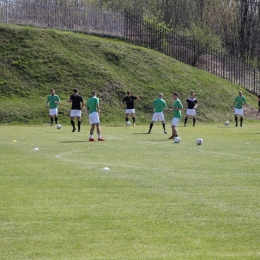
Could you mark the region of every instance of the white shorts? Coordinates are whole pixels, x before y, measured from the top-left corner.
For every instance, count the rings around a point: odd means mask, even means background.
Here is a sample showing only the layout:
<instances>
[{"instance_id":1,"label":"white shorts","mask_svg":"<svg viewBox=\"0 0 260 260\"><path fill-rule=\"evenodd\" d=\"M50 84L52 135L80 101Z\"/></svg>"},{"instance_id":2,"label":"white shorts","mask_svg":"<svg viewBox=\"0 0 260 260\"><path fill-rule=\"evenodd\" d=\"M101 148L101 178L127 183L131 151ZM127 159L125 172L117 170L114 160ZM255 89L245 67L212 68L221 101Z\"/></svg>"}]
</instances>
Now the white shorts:
<instances>
[{"instance_id":1,"label":"white shorts","mask_svg":"<svg viewBox=\"0 0 260 260\"><path fill-rule=\"evenodd\" d=\"M58 115L58 109L56 108L54 109L50 109L49 112L50 116L57 115Z\"/></svg>"},{"instance_id":2,"label":"white shorts","mask_svg":"<svg viewBox=\"0 0 260 260\"><path fill-rule=\"evenodd\" d=\"M98 112L91 112L93 113L89 114L89 122L92 126L92 124L96 124L100 123L99 119L99 115Z\"/></svg>"},{"instance_id":3,"label":"white shorts","mask_svg":"<svg viewBox=\"0 0 260 260\"><path fill-rule=\"evenodd\" d=\"M156 112L153 114L152 121L161 121L159 122L165 121L163 112Z\"/></svg>"},{"instance_id":4,"label":"white shorts","mask_svg":"<svg viewBox=\"0 0 260 260\"><path fill-rule=\"evenodd\" d=\"M186 111L186 115L191 116L196 116L196 109L187 109Z\"/></svg>"},{"instance_id":5,"label":"white shorts","mask_svg":"<svg viewBox=\"0 0 260 260\"><path fill-rule=\"evenodd\" d=\"M71 110L70 115L70 117L81 117L81 110Z\"/></svg>"},{"instance_id":6,"label":"white shorts","mask_svg":"<svg viewBox=\"0 0 260 260\"><path fill-rule=\"evenodd\" d=\"M243 109L239 109L235 108L235 115L243 116Z\"/></svg>"},{"instance_id":7,"label":"white shorts","mask_svg":"<svg viewBox=\"0 0 260 260\"><path fill-rule=\"evenodd\" d=\"M172 121L172 126L178 126L178 124L180 120L179 118L173 118Z\"/></svg>"},{"instance_id":8,"label":"white shorts","mask_svg":"<svg viewBox=\"0 0 260 260\"><path fill-rule=\"evenodd\" d=\"M125 112L125 114L134 114L135 113L135 109L126 109Z\"/></svg>"}]
</instances>

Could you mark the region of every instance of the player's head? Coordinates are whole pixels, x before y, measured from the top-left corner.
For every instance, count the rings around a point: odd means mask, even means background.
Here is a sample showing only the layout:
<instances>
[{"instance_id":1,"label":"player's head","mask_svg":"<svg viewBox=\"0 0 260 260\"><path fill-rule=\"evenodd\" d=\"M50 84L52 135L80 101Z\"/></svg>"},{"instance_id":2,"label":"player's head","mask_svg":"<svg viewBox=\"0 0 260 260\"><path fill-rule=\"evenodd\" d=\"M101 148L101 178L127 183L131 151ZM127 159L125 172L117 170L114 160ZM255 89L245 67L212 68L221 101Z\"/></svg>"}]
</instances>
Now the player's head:
<instances>
[{"instance_id":1,"label":"player's head","mask_svg":"<svg viewBox=\"0 0 260 260\"><path fill-rule=\"evenodd\" d=\"M50 91L53 96L55 94L55 90L53 89Z\"/></svg>"},{"instance_id":2,"label":"player's head","mask_svg":"<svg viewBox=\"0 0 260 260\"><path fill-rule=\"evenodd\" d=\"M195 95L194 91L193 93L192 91L190 94L191 97L194 97Z\"/></svg>"},{"instance_id":3,"label":"player's head","mask_svg":"<svg viewBox=\"0 0 260 260\"><path fill-rule=\"evenodd\" d=\"M77 92L78 94L78 89L76 88L75 87L73 91L75 95Z\"/></svg>"},{"instance_id":4,"label":"player's head","mask_svg":"<svg viewBox=\"0 0 260 260\"><path fill-rule=\"evenodd\" d=\"M162 98L163 96L162 92L161 94L160 92L158 95L158 98Z\"/></svg>"},{"instance_id":5,"label":"player's head","mask_svg":"<svg viewBox=\"0 0 260 260\"><path fill-rule=\"evenodd\" d=\"M173 95L173 99L176 100L177 99L179 95L178 92L174 92Z\"/></svg>"},{"instance_id":6,"label":"player's head","mask_svg":"<svg viewBox=\"0 0 260 260\"><path fill-rule=\"evenodd\" d=\"M132 92L128 91L126 93L128 96L132 94L130 93Z\"/></svg>"},{"instance_id":7,"label":"player's head","mask_svg":"<svg viewBox=\"0 0 260 260\"><path fill-rule=\"evenodd\" d=\"M243 92L241 91L239 91L239 96L242 96L243 94Z\"/></svg>"},{"instance_id":8,"label":"player's head","mask_svg":"<svg viewBox=\"0 0 260 260\"><path fill-rule=\"evenodd\" d=\"M92 97L96 96L96 91L92 90L91 93L91 95Z\"/></svg>"}]
</instances>

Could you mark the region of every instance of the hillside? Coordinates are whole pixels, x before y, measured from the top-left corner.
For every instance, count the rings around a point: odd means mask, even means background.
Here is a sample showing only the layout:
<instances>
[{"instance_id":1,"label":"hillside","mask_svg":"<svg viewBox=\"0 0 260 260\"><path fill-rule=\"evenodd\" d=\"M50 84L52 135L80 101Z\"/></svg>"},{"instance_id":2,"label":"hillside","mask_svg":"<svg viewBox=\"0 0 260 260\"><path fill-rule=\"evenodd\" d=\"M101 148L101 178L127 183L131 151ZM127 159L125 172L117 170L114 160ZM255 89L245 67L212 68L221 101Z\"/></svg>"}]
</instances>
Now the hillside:
<instances>
[{"instance_id":1,"label":"hillside","mask_svg":"<svg viewBox=\"0 0 260 260\"><path fill-rule=\"evenodd\" d=\"M233 120L233 113L230 107L236 95L241 88L222 79L192 67L188 66L160 53L114 39L109 39L77 33L4 24L0 24L0 44L1 48L0 57L0 123L12 123L41 124L49 122L48 113L45 107L46 99L53 87L62 100L59 110L61 123L69 123L68 116L71 107L66 101L74 87L79 88L81 94L86 101L91 90L96 89L101 102L102 112L101 117L103 123L115 125L124 119L124 108L119 105L127 90L140 97L136 107L137 113L137 123L150 121L152 112L151 107L152 100L157 97L159 92L163 92L169 107L172 102L172 92L176 91L180 92L180 99L184 102L189 95L190 91L194 91L199 102L198 121L208 122L229 120ZM257 106L256 97L243 89L249 105L246 111L246 119L254 117L249 115ZM171 118L171 114L167 114L167 118Z\"/></svg>"}]
</instances>

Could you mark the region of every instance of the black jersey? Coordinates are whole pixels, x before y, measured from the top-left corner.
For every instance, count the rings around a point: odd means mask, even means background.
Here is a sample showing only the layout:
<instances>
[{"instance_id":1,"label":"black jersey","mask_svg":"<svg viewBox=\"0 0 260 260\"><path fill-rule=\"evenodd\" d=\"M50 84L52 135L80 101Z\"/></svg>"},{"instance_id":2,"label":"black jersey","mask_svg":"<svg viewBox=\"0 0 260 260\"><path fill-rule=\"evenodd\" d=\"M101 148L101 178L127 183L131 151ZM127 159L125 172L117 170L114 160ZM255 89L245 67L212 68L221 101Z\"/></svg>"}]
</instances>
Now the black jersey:
<instances>
[{"instance_id":1,"label":"black jersey","mask_svg":"<svg viewBox=\"0 0 260 260\"><path fill-rule=\"evenodd\" d=\"M127 105L126 109L134 109L134 100L138 99L134 96L129 96L131 97L126 96L125 98L124 96L123 102L126 102Z\"/></svg>"},{"instance_id":2,"label":"black jersey","mask_svg":"<svg viewBox=\"0 0 260 260\"><path fill-rule=\"evenodd\" d=\"M73 94L72 96L71 94L70 100L72 100L72 108L70 109L75 110L81 110L81 101L83 104L83 98L79 95L77 95Z\"/></svg>"},{"instance_id":3,"label":"black jersey","mask_svg":"<svg viewBox=\"0 0 260 260\"><path fill-rule=\"evenodd\" d=\"M191 99L193 98L188 98L186 101L188 105L188 109L193 109L197 103L197 102L196 98Z\"/></svg>"},{"instance_id":4,"label":"black jersey","mask_svg":"<svg viewBox=\"0 0 260 260\"><path fill-rule=\"evenodd\" d=\"M258 102L258 106L260 107L260 99Z\"/></svg>"}]
</instances>

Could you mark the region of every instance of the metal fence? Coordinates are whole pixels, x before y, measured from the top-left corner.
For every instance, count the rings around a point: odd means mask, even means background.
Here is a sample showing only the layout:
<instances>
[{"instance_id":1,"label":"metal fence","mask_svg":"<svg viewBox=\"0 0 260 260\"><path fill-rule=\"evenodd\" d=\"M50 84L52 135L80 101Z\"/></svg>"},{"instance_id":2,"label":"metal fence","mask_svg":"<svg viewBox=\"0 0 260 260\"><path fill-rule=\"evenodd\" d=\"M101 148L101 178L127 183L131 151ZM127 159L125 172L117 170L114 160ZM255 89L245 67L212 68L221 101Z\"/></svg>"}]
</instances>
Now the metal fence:
<instances>
[{"instance_id":1,"label":"metal fence","mask_svg":"<svg viewBox=\"0 0 260 260\"><path fill-rule=\"evenodd\" d=\"M38 27L77 31L88 33L112 36L115 37L124 37L124 14L122 11L114 12L108 11L104 12L104 11L89 7L87 4L78 2L72 6L68 6L62 2L55 1L51 1L49 5L36 3L34 1L0 0L0 22L15 24L30 25Z\"/></svg>"},{"instance_id":2,"label":"metal fence","mask_svg":"<svg viewBox=\"0 0 260 260\"><path fill-rule=\"evenodd\" d=\"M209 48L205 49L201 47L199 43L186 37L180 35L173 32L169 33L165 29L157 27L155 28L149 21L144 21L141 17L132 15L128 13L125 16L125 39L130 41L156 50L174 58L182 62L206 71L212 74L216 75L243 87L253 93L260 93L260 75L259 71L248 63L230 55L221 53L213 50Z\"/></svg>"},{"instance_id":3,"label":"metal fence","mask_svg":"<svg viewBox=\"0 0 260 260\"><path fill-rule=\"evenodd\" d=\"M48 4L40 4L40 2L35 3L34 1L0 0L0 22L27 25L31 25L39 27L60 29L85 32L86 33L103 35L113 37L118 37L149 48L156 50L187 64L188 64L228 80L247 89L253 93L260 93L260 73L248 63L242 61L237 58L209 49L202 48L199 43L177 34L173 32L169 33L166 30L154 25L138 16L132 15L126 12L118 11L105 11L97 8L93 8L83 3L78 2L72 6L66 6L63 2L53 1Z\"/></svg>"}]
</instances>

